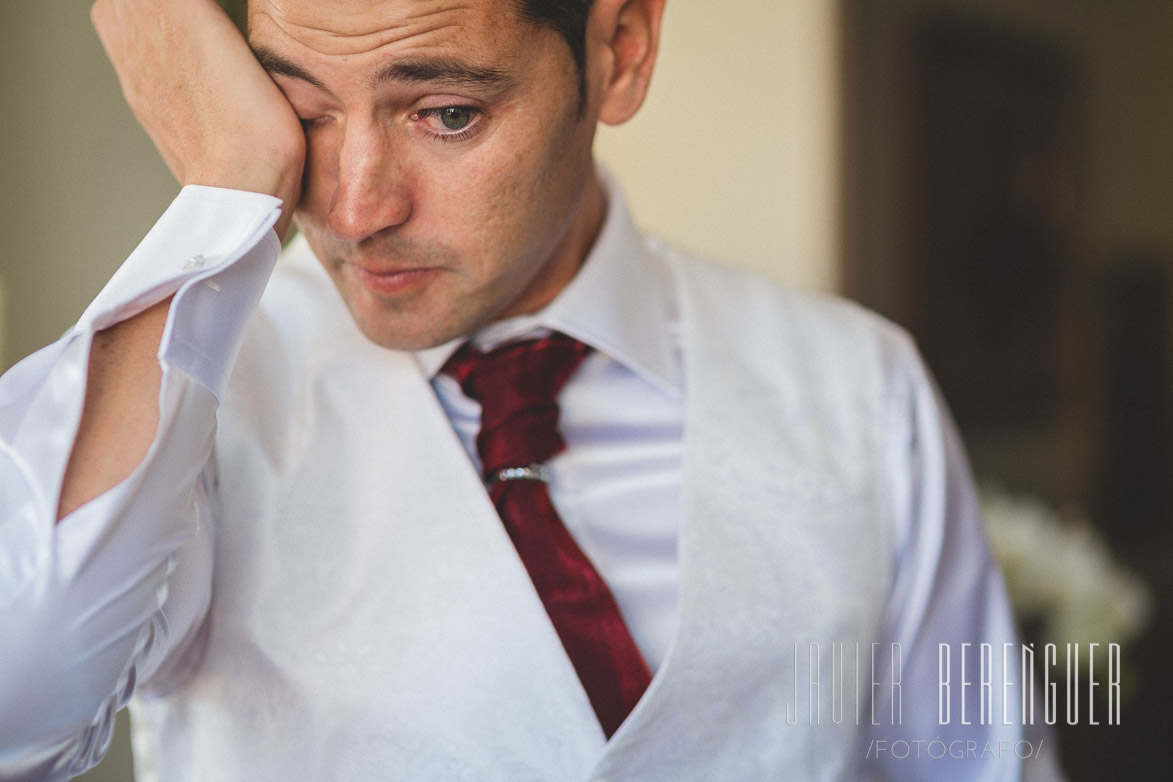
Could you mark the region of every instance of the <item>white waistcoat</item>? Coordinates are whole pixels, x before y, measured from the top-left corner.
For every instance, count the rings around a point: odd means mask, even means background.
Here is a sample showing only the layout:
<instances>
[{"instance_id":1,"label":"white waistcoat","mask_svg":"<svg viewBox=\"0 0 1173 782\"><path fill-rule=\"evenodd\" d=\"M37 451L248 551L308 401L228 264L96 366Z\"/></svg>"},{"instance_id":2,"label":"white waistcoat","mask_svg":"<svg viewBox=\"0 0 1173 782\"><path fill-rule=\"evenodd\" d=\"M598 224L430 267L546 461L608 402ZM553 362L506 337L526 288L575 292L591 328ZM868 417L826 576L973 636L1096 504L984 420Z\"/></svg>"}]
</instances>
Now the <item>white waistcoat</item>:
<instances>
[{"instance_id":1,"label":"white waistcoat","mask_svg":"<svg viewBox=\"0 0 1173 782\"><path fill-rule=\"evenodd\" d=\"M894 397L908 397L915 359L899 332L849 306L782 291L737 274L659 251L677 283L685 329L685 508L680 535L680 613L677 636L643 700L612 739L605 742L584 692L479 480L414 357L377 348L362 338L312 257L282 262L248 333L221 410L216 449L218 492L214 594L202 657L189 677L167 694L137 704L136 723L152 738L135 746L162 780L444 780L806 780L847 778L861 729L852 722L807 724L805 669L795 692L795 646L878 641L893 579L894 498L882 475Z\"/></svg>"}]
</instances>

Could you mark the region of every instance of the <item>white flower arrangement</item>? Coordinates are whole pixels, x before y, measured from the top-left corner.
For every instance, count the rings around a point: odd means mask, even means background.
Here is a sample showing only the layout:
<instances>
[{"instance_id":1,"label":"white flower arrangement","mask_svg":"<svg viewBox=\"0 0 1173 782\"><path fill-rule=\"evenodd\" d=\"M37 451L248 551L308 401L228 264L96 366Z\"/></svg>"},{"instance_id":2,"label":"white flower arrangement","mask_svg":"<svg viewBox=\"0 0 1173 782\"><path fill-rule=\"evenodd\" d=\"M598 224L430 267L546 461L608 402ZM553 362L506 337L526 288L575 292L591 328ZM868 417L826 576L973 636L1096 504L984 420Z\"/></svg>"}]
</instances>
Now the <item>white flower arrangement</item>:
<instances>
[{"instance_id":1,"label":"white flower arrangement","mask_svg":"<svg viewBox=\"0 0 1173 782\"><path fill-rule=\"evenodd\" d=\"M1118 643L1122 650L1143 631L1152 610L1152 597L1141 579L1115 561L1105 541L1082 516L1061 514L1033 496L1011 494L997 487L983 486L981 496L987 533L993 553L1001 565L1014 612L1020 624L1037 629L1040 644L1055 643L1061 650L1065 644Z\"/></svg>"}]
</instances>

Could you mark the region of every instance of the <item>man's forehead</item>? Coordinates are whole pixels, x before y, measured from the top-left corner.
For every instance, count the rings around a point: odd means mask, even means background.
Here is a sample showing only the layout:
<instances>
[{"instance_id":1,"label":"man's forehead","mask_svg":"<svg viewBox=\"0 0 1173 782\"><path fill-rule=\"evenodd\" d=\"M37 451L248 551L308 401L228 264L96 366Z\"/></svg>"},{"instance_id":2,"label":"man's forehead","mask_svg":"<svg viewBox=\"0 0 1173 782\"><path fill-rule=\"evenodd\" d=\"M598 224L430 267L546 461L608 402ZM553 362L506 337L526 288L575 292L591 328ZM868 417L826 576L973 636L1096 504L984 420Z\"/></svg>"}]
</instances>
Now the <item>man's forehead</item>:
<instances>
[{"instance_id":1,"label":"man's forehead","mask_svg":"<svg viewBox=\"0 0 1173 782\"><path fill-rule=\"evenodd\" d=\"M251 43L291 54L306 49L328 56L358 56L389 47L402 51L417 49L429 50L444 49L446 55L496 60L502 47L515 48L531 27L522 23L512 0L249 0L249 35Z\"/></svg>"},{"instance_id":2,"label":"man's forehead","mask_svg":"<svg viewBox=\"0 0 1173 782\"><path fill-rule=\"evenodd\" d=\"M511 0L248 0L248 11L250 18L259 15L268 16L281 24L348 37L368 35L390 28L439 26L473 18L517 18L515 1Z\"/></svg>"},{"instance_id":3,"label":"man's forehead","mask_svg":"<svg viewBox=\"0 0 1173 782\"><path fill-rule=\"evenodd\" d=\"M514 10L503 19L502 6L512 4L512 0L477 0L465 4L445 0L250 0L249 45L269 73L297 79L336 94L355 85L374 90L389 84L424 84L455 87L496 95L513 88L518 82L513 70L528 52L535 52L527 35L542 34L541 28L524 22ZM352 16L342 11L332 16L322 12L330 8L351 9Z\"/></svg>"}]
</instances>

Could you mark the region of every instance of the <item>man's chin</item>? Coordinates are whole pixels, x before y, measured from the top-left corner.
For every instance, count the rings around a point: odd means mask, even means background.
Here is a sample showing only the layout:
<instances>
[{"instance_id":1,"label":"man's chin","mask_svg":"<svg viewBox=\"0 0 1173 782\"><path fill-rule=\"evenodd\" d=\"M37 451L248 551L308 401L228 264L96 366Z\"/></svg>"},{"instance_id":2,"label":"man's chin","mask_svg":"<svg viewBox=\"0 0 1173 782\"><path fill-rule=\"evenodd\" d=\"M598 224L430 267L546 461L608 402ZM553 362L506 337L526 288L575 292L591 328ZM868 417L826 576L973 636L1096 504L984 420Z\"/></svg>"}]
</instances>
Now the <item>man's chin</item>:
<instances>
[{"instance_id":1,"label":"man's chin","mask_svg":"<svg viewBox=\"0 0 1173 782\"><path fill-rule=\"evenodd\" d=\"M422 315L414 317L373 317L351 310L351 314L357 326L367 339L378 346L392 350L413 352L439 346L470 333L473 329L457 323L445 323Z\"/></svg>"}]
</instances>

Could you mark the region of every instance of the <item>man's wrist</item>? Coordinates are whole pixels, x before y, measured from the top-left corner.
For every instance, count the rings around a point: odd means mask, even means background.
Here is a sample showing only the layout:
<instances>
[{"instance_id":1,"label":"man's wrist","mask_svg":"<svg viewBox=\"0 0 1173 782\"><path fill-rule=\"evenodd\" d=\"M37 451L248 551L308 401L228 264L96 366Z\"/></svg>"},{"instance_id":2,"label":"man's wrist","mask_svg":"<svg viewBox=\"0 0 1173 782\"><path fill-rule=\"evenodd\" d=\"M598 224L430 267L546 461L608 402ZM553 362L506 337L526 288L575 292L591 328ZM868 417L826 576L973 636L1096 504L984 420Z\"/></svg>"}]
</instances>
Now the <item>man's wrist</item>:
<instances>
[{"instance_id":1,"label":"man's wrist","mask_svg":"<svg viewBox=\"0 0 1173 782\"><path fill-rule=\"evenodd\" d=\"M303 150L298 149L285 156L283 161L279 155L259 153L258 157L248 161L230 160L219 161L205 165L188 177L184 185L196 185L269 195L282 200L281 216L273 227L279 237L283 239L291 221L299 197L302 173Z\"/></svg>"}]
</instances>

